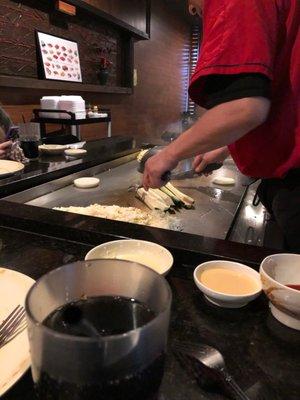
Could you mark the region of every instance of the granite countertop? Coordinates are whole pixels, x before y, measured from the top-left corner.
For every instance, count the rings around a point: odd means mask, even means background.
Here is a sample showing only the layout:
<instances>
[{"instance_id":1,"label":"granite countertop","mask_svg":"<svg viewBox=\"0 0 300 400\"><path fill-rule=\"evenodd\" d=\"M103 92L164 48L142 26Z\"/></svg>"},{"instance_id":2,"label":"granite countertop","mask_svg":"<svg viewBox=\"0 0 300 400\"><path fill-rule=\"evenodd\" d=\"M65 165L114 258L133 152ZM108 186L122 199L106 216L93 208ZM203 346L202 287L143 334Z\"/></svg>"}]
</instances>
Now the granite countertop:
<instances>
[{"instance_id":1,"label":"granite countertop","mask_svg":"<svg viewBox=\"0 0 300 400\"><path fill-rule=\"evenodd\" d=\"M168 277L173 293L173 301L169 341L169 350L160 400L226 400L225 396L216 392L208 392L198 388L195 382L177 361L170 349L174 340L187 340L207 343L216 347L224 354L228 368L252 400L298 400L300 391L300 333L287 328L278 323L270 314L266 300L263 295L245 308L238 310L226 310L208 305L192 281L192 268L175 265ZM0 265L22 272L36 279L45 273L63 264L82 259L91 246L31 234L23 232L0 228ZM2 400L34 400L34 392L30 371L4 396Z\"/></svg>"},{"instance_id":2,"label":"granite countertop","mask_svg":"<svg viewBox=\"0 0 300 400\"><path fill-rule=\"evenodd\" d=\"M43 183L93 166L105 162L109 161L117 157L128 154L134 150L134 143L133 139L129 137L116 136L109 138L105 138L98 140L89 142L83 147L87 150L87 154L82 158L75 159L73 158L67 158L63 155L55 156L41 156L38 160L29 162L22 173L6 178L0 179L0 198Z\"/></svg>"}]
</instances>

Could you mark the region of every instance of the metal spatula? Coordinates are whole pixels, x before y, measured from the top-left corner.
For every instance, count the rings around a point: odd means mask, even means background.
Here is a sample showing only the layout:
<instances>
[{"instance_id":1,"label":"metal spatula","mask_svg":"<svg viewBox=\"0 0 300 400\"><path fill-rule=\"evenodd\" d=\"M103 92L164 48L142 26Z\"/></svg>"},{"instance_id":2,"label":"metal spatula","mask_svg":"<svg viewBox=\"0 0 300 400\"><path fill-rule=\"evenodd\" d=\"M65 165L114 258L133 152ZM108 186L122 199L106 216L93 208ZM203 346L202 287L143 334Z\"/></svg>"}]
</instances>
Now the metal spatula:
<instances>
[{"instance_id":1,"label":"metal spatula","mask_svg":"<svg viewBox=\"0 0 300 400\"><path fill-rule=\"evenodd\" d=\"M193 159L188 159L180 162L179 163L175 170L171 172L168 171L162 175L162 181L179 180L192 178L200 175L195 172L193 165ZM155 146L144 153L142 157L139 161L138 171L143 174L147 160L156 154L164 148L164 146ZM212 172L222 167L223 163L210 163L200 174L207 174Z\"/></svg>"}]
</instances>

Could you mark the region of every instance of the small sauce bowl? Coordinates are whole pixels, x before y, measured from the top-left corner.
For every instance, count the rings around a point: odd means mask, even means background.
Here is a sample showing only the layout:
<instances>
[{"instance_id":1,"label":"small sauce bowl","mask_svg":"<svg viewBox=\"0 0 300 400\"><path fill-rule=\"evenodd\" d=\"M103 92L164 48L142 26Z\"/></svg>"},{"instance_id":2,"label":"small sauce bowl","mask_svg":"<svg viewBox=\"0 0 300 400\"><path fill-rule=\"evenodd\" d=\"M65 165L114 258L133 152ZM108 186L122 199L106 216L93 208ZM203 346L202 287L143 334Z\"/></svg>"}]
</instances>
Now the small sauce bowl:
<instances>
[{"instance_id":1,"label":"small sauce bowl","mask_svg":"<svg viewBox=\"0 0 300 400\"><path fill-rule=\"evenodd\" d=\"M245 265L235 262L217 260L215 261L205 262L197 267L194 272L194 279L195 283L199 289L204 295L207 300L215 305L225 308L241 308L259 296L262 290L262 287L259 273L253 269ZM246 294L230 294L215 290L202 282L201 279L201 274L205 271L211 270L213 269L222 269L235 272L240 275L242 274L250 278L252 281L254 288Z\"/></svg>"}]
</instances>

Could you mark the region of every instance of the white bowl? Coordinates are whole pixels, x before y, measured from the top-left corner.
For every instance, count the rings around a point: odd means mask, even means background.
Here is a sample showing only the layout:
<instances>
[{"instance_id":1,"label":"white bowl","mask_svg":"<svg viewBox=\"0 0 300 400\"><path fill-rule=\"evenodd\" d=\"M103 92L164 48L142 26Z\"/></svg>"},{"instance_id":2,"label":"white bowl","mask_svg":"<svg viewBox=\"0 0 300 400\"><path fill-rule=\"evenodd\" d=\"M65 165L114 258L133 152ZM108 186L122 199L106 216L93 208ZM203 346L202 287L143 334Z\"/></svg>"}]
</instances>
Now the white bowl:
<instances>
[{"instance_id":1,"label":"white bowl","mask_svg":"<svg viewBox=\"0 0 300 400\"><path fill-rule=\"evenodd\" d=\"M271 311L274 317L283 324L294 329L300 330L300 291L298 290L287 287L286 285L300 285L300 255L296 254L274 254L264 259L261 264L260 271L263 289L270 301L270 305Z\"/></svg>"},{"instance_id":2,"label":"white bowl","mask_svg":"<svg viewBox=\"0 0 300 400\"><path fill-rule=\"evenodd\" d=\"M64 151L65 155L76 158L78 157L79 158L85 156L87 152L87 150L83 149L77 149L69 148L71 149L67 149Z\"/></svg>"},{"instance_id":3,"label":"white bowl","mask_svg":"<svg viewBox=\"0 0 300 400\"><path fill-rule=\"evenodd\" d=\"M150 268L164 276L169 272L174 262L172 254L165 248L155 243L147 241L128 239L130 240L120 240L108 242L100 245L94 248L87 253L84 260L90 260L103 258L107 259L119 259L137 262Z\"/></svg>"},{"instance_id":4,"label":"white bowl","mask_svg":"<svg viewBox=\"0 0 300 400\"><path fill-rule=\"evenodd\" d=\"M217 260L216 261L212 261L201 264L195 269L194 274L194 280L197 286L204 294L207 300L215 305L226 308L239 308L244 306L257 297L258 297L262 290L262 287L259 273L247 266L239 263L227 261ZM256 281L257 285L256 290L248 294L244 295L234 295L218 292L204 285L198 278L198 273L209 269L216 268L216 267L226 269L242 272L246 274Z\"/></svg>"}]
</instances>

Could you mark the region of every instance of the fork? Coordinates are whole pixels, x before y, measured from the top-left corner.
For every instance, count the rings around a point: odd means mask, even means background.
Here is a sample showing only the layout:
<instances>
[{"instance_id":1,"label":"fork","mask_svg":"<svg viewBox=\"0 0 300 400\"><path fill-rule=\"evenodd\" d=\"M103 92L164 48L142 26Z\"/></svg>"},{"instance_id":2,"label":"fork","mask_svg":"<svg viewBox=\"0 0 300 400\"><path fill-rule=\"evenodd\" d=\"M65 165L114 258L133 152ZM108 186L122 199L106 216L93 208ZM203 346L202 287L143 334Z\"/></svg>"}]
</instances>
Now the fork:
<instances>
[{"instance_id":1,"label":"fork","mask_svg":"<svg viewBox=\"0 0 300 400\"><path fill-rule=\"evenodd\" d=\"M13 339L25 329L26 329L25 309L19 304L2 322L0 325L0 348L9 342Z\"/></svg>"},{"instance_id":2,"label":"fork","mask_svg":"<svg viewBox=\"0 0 300 400\"><path fill-rule=\"evenodd\" d=\"M239 386L228 372L226 368L224 359L221 353L216 349L205 344L196 344L188 342L177 342L173 346L173 350L181 364L191 372L199 385L202 386L205 378L210 381L210 383L218 384L222 383L223 387L233 400L250 400L249 398Z\"/></svg>"}]
</instances>

